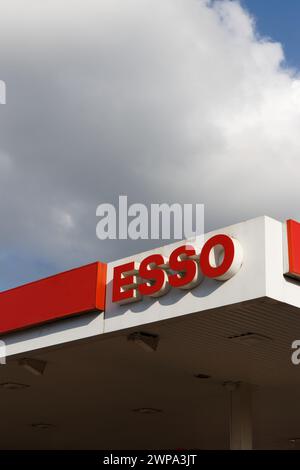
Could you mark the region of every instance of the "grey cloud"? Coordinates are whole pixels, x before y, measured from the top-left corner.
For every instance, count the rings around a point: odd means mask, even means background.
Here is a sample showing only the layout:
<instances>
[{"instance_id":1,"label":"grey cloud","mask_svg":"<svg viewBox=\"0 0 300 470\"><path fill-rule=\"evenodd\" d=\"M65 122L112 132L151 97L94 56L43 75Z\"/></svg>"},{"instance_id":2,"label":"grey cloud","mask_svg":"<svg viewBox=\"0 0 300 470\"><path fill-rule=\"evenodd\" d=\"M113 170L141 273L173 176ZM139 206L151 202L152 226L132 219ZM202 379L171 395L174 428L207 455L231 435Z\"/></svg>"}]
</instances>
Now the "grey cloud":
<instances>
[{"instance_id":1,"label":"grey cloud","mask_svg":"<svg viewBox=\"0 0 300 470\"><path fill-rule=\"evenodd\" d=\"M280 218L300 216L297 201L297 173L299 157L300 82L295 72L284 68L282 46L258 36L253 19L235 2L213 2L198 0L94 0L37 1L3 0L0 19L0 78L7 83L7 104L0 107L0 210L2 225L0 235L2 259L0 274L4 287L97 259L109 260L152 247L151 242L100 242L95 235L97 205L102 202L117 202L118 194L127 194L130 202L197 202L206 204L206 228L210 229L264 213Z\"/></svg>"}]
</instances>

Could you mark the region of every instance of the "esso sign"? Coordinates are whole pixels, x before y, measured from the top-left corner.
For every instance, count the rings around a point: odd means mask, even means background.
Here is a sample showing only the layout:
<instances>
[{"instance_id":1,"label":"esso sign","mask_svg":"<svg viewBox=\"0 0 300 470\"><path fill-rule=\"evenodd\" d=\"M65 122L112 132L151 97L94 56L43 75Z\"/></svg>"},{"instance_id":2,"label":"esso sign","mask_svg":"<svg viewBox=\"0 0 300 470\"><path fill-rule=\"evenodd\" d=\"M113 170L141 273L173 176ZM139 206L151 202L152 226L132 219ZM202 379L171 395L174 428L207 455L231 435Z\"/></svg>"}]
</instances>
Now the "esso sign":
<instances>
[{"instance_id":1,"label":"esso sign","mask_svg":"<svg viewBox=\"0 0 300 470\"><path fill-rule=\"evenodd\" d=\"M226 281L236 274L242 265L243 257L243 251L239 241L225 234L219 234L208 239L202 248L200 253L196 253L195 247L188 245L184 245L174 249L168 259L160 254L152 254L143 259L140 263L133 261L115 267L113 274L113 286L112 301L122 304L138 301L144 296L159 297L165 294L170 288L191 289L199 285L204 277L211 278L221 281Z\"/></svg>"}]
</instances>

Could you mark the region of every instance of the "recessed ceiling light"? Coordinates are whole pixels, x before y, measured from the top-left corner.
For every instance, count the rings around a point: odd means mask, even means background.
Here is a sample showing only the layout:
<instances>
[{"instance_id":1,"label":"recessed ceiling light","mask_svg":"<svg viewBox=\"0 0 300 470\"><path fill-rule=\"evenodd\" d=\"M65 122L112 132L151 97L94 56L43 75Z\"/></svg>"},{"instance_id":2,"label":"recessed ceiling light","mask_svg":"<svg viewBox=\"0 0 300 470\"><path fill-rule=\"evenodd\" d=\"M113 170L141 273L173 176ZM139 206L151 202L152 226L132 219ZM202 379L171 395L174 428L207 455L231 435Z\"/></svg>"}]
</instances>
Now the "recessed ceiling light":
<instances>
[{"instance_id":1,"label":"recessed ceiling light","mask_svg":"<svg viewBox=\"0 0 300 470\"><path fill-rule=\"evenodd\" d=\"M207 379L211 378L211 376L203 373L197 373L199 374L195 374L194 377L198 379Z\"/></svg>"},{"instance_id":2,"label":"recessed ceiling light","mask_svg":"<svg viewBox=\"0 0 300 470\"><path fill-rule=\"evenodd\" d=\"M160 409L148 407L140 407L142 408L133 409L133 411L138 413L145 414L153 414L162 412L162 410Z\"/></svg>"},{"instance_id":3,"label":"recessed ceiling light","mask_svg":"<svg viewBox=\"0 0 300 470\"><path fill-rule=\"evenodd\" d=\"M141 347L144 351L149 352L153 352L157 349L159 341L159 337L160 336L142 332L134 332L127 337L128 341L131 341Z\"/></svg>"},{"instance_id":4,"label":"recessed ceiling light","mask_svg":"<svg viewBox=\"0 0 300 470\"><path fill-rule=\"evenodd\" d=\"M291 446L299 448L300 444L300 438L294 437L296 438L290 438L288 441Z\"/></svg>"},{"instance_id":5,"label":"recessed ceiling light","mask_svg":"<svg viewBox=\"0 0 300 470\"><path fill-rule=\"evenodd\" d=\"M230 336L227 338L235 342L241 343L249 345L257 344L263 342L270 341L273 339L272 338L256 333L251 332L247 332L241 334Z\"/></svg>"},{"instance_id":6,"label":"recessed ceiling light","mask_svg":"<svg viewBox=\"0 0 300 470\"><path fill-rule=\"evenodd\" d=\"M4 383L2 383L1 382L0 387L5 389L12 390L23 389L29 387L29 385L20 383L8 382Z\"/></svg>"},{"instance_id":7,"label":"recessed ceiling light","mask_svg":"<svg viewBox=\"0 0 300 470\"><path fill-rule=\"evenodd\" d=\"M53 425L49 423L45 423L41 422L42 423L34 423L30 425L34 428L37 429L45 430L53 427Z\"/></svg>"},{"instance_id":8,"label":"recessed ceiling light","mask_svg":"<svg viewBox=\"0 0 300 470\"><path fill-rule=\"evenodd\" d=\"M18 364L33 374L39 376L43 375L45 368L47 363L44 361L36 359L30 358L24 358L20 360L19 360Z\"/></svg>"}]
</instances>

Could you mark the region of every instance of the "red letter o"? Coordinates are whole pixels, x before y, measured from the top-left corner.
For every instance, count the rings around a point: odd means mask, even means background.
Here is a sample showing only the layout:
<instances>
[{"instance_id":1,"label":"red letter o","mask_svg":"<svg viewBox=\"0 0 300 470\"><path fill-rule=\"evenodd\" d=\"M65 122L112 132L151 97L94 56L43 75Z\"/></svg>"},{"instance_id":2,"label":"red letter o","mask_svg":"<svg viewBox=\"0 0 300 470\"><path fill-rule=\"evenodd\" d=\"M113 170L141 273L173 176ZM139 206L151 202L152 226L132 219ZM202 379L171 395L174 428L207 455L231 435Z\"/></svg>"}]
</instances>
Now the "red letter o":
<instances>
[{"instance_id":1,"label":"red letter o","mask_svg":"<svg viewBox=\"0 0 300 470\"><path fill-rule=\"evenodd\" d=\"M201 251L200 258L200 267L204 276L220 280L226 280L235 275L242 263L242 250L238 241L225 234L219 234L210 238L204 245ZM212 265L210 257L212 248L213 249L217 247L221 248L223 258L220 263L221 264L216 263L215 266ZM221 253L219 253L219 257L221 258Z\"/></svg>"}]
</instances>

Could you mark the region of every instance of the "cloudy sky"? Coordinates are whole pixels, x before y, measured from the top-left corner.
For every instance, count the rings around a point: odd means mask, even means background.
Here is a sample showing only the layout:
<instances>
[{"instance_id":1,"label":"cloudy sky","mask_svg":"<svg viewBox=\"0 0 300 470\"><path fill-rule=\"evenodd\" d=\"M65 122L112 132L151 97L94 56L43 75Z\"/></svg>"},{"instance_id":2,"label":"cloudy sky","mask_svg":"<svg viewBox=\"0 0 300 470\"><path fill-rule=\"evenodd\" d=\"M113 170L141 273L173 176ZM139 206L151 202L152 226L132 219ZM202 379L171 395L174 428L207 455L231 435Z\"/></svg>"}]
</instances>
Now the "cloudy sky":
<instances>
[{"instance_id":1,"label":"cloudy sky","mask_svg":"<svg viewBox=\"0 0 300 470\"><path fill-rule=\"evenodd\" d=\"M108 261L140 251L140 243L115 241L101 241L96 238L96 206L103 202L116 202L120 194L127 194L130 202L204 203L206 230L212 229L264 214L283 220L290 217L300 219L298 172L300 168L300 81L297 58L291 47L293 40L288 21L278 14L276 22L270 1L263 10L256 0L243 1L175 0L16 0L0 0L0 77L7 85L7 105L0 105L0 212L1 216L0 285L2 289L98 259ZM299 7L291 16L298 31Z\"/></svg>"}]
</instances>

